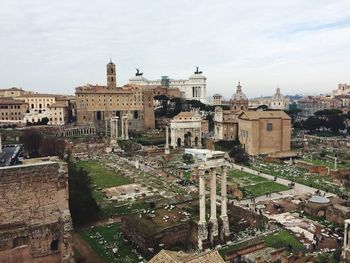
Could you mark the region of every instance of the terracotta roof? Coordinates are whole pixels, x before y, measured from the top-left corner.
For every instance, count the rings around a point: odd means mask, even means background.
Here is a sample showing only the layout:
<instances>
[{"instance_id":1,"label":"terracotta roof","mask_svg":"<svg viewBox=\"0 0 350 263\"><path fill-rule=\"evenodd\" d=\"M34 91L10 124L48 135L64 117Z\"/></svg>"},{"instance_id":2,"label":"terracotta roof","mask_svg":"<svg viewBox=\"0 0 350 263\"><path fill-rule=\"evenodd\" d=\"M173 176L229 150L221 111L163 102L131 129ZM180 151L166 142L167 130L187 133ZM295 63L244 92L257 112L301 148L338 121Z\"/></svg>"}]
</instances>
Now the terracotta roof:
<instances>
[{"instance_id":1,"label":"terracotta roof","mask_svg":"<svg viewBox=\"0 0 350 263\"><path fill-rule=\"evenodd\" d=\"M181 252L177 252L165 250L162 250L148 262L151 263L223 263L225 262L218 252L219 251L210 251L202 254L196 255Z\"/></svg>"},{"instance_id":2,"label":"terracotta roof","mask_svg":"<svg viewBox=\"0 0 350 263\"><path fill-rule=\"evenodd\" d=\"M135 86L121 87L111 89L106 86L96 85L89 85L85 86L81 86L76 88L76 94L84 94L88 93L95 94L130 94L133 92L130 90L134 89L136 89L139 88Z\"/></svg>"},{"instance_id":3,"label":"terracotta roof","mask_svg":"<svg viewBox=\"0 0 350 263\"><path fill-rule=\"evenodd\" d=\"M185 118L192 118L198 113L194 112L180 112L178 115L174 116L174 119Z\"/></svg>"},{"instance_id":4,"label":"terracotta roof","mask_svg":"<svg viewBox=\"0 0 350 263\"><path fill-rule=\"evenodd\" d=\"M18 97L27 97L25 98L29 97L27 98L34 97L65 97L65 95L50 94L38 93L25 93L27 94L23 94Z\"/></svg>"},{"instance_id":5,"label":"terracotta roof","mask_svg":"<svg viewBox=\"0 0 350 263\"><path fill-rule=\"evenodd\" d=\"M50 105L48 108L63 108L68 107L67 103L63 101L59 101L61 102L56 102Z\"/></svg>"},{"instance_id":6,"label":"terracotta roof","mask_svg":"<svg viewBox=\"0 0 350 263\"><path fill-rule=\"evenodd\" d=\"M23 89L15 87L10 88L0 89L0 91L25 91Z\"/></svg>"},{"instance_id":7,"label":"terracotta roof","mask_svg":"<svg viewBox=\"0 0 350 263\"><path fill-rule=\"evenodd\" d=\"M24 104L26 103L22 100L17 100L10 98L0 98L0 104L14 104L12 105L17 104L15 105Z\"/></svg>"},{"instance_id":8,"label":"terracotta roof","mask_svg":"<svg viewBox=\"0 0 350 263\"><path fill-rule=\"evenodd\" d=\"M273 118L292 119L283 111L243 111L239 116L240 119L247 119L251 120L258 119L269 119Z\"/></svg>"}]
</instances>

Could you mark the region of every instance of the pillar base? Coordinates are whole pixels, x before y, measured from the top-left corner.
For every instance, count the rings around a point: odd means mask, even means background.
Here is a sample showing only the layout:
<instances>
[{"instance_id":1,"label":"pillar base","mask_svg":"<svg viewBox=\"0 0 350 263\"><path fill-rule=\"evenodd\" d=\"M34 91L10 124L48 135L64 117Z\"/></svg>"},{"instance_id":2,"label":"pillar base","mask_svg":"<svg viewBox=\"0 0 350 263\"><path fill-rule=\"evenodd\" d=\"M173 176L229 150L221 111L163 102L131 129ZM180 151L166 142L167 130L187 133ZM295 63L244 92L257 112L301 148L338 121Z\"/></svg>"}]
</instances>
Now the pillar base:
<instances>
[{"instance_id":1,"label":"pillar base","mask_svg":"<svg viewBox=\"0 0 350 263\"><path fill-rule=\"evenodd\" d=\"M170 154L170 149L169 148L165 148L165 154Z\"/></svg>"},{"instance_id":2,"label":"pillar base","mask_svg":"<svg viewBox=\"0 0 350 263\"><path fill-rule=\"evenodd\" d=\"M228 217L227 215L223 216L220 216L220 217L222 221L222 228L223 236L226 237L230 236L229 222Z\"/></svg>"},{"instance_id":3,"label":"pillar base","mask_svg":"<svg viewBox=\"0 0 350 263\"><path fill-rule=\"evenodd\" d=\"M199 222L198 225L198 247L201 251L203 248L203 241L208 239L208 231L206 222Z\"/></svg>"},{"instance_id":4,"label":"pillar base","mask_svg":"<svg viewBox=\"0 0 350 263\"><path fill-rule=\"evenodd\" d=\"M219 230L217 219L210 219L210 242L213 247L214 247L219 243L218 228Z\"/></svg>"}]
</instances>

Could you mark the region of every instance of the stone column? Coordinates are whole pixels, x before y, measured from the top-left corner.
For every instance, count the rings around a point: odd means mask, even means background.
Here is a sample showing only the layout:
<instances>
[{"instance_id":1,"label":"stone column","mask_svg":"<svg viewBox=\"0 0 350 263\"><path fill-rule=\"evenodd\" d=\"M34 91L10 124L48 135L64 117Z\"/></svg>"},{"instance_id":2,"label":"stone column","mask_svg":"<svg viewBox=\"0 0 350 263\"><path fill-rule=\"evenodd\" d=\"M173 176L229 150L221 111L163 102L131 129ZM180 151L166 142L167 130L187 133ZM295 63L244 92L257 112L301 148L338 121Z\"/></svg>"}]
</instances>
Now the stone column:
<instances>
[{"instance_id":1,"label":"stone column","mask_svg":"<svg viewBox=\"0 0 350 263\"><path fill-rule=\"evenodd\" d=\"M205 170L201 169L200 171L199 169L199 209L200 214L198 226L198 246L201 251L203 249L202 242L202 241L207 239L208 237L208 231L206 221L205 212L206 214L205 203Z\"/></svg>"},{"instance_id":2,"label":"stone column","mask_svg":"<svg viewBox=\"0 0 350 263\"><path fill-rule=\"evenodd\" d=\"M119 116L115 117L115 133L116 135L115 136L117 140L118 137L118 121L119 117L117 117Z\"/></svg>"},{"instance_id":3,"label":"stone column","mask_svg":"<svg viewBox=\"0 0 350 263\"><path fill-rule=\"evenodd\" d=\"M211 177L210 186L210 195L211 211L210 222L212 223L211 234L211 239L212 245L214 242L214 238L218 236L218 227L216 209L216 170L217 169L213 168L211 169L210 170L210 179Z\"/></svg>"},{"instance_id":4,"label":"stone column","mask_svg":"<svg viewBox=\"0 0 350 263\"><path fill-rule=\"evenodd\" d=\"M105 120L105 135L107 138L108 134L108 122L109 121Z\"/></svg>"},{"instance_id":5,"label":"stone column","mask_svg":"<svg viewBox=\"0 0 350 263\"><path fill-rule=\"evenodd\" d=\"M110 138L113 138L114 136L113 122L113 118L111 116L110 123Z\"/></svg>"},{"instance_id":6,"label":"stone column","mask_svg":"<svg viewBox=\"0 0 350 263\"><path fill-rule=\"evenodd\" d=\"M337 170L337 157L335 157L334 160L334 169Z\"/></svg>"},{"instance_id":7,"label":"stone column","mask_svg":"<svg viewBox=\"0 0 350 263\"><path fill-rule=\"evenodd\" d=\"M125 139L128 140L129 139L128 130L128 124L129 126L128 122L128 118L126 114L125 119Z\"/></svg>"},{"instance_id":8,"label":"stone column","mask_svg":"<svg viewBox=\"0 0 350 263\"><path fill-rule=\"evenodd\" d=\"M121 139L124 140L125 139L124 136L125 136L124 133L124 117L122 114L121 121Z\"/></svg>"},{"instance_id":9,"label":"stone column","mask_svg":"<svg viewBox=\"0 0 350 263\"><path fill-rule=\"evenodd\" d=\"M347 262L346 260L350 259L350 246L349 242L350 236L350 231L349 227L350 223L350 219L346 219L344 222L344 228L345 226L344 233L344 241L342 255L343 259Z\"/></svg>"},{"instance_id":10,"label":"stone column","mask_svg":"<svg viewBox=\"0 0 350 263\"><path fill-rule=\"evenodd\" d=\"M170 127L166 126L166 137L165 150L165 154L170 154L169 145L169 137L168 139L169 135L169 128Z\"/></svg>"},{"instance_id":11,"label":"stone column","mask_svg":"<svg viewBox=\"0 0 350 263\"><path fill-rule=\"evenodd\" d=\"M221 217L223 223L223 227L222 229L224 236L228 236L230 233L229 226L229 222L227 214L227 168L224 164L224 166L222 166L221 177Z\"/></svg>"},{"instance_id":12,"label":"stone column","mask_svg":"<svg viewBox=\"0 0 350 263\"><path fill-rule=\"evenodd\" d=\"M2 151L2 142L1 133L0 136L0 154Z\"/></svg>"}]
</instances>

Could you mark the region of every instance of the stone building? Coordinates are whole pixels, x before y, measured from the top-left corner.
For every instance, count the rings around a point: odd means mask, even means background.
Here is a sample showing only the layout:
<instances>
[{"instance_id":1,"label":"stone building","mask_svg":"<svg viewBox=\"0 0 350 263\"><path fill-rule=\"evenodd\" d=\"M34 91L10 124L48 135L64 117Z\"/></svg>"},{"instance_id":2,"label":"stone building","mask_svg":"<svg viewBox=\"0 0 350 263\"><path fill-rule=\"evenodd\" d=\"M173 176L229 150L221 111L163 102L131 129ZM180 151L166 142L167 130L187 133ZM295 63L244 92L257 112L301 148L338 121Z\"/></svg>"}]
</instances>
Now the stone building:
<instances>
[{"instance_id":1,"label":"stone building","mask_svg":"<svg viewBox=\"0 0 350 263\"><path fill-rule=\"evenodd\" d=\"M25 102L21 100L15 100L11 98L0 98L0 122L9 123L22 123L24 119L24 117L28 109L28 104Z\"/></svg>"},{"instance_id":2,"label":"stone building","mask_svg":"<svg viewBox=\"0 0 350 263\"><path fill-rule=\"evenodd\" d=\"M0 168L0 263L15 262L27 263L66 262L74 262L72 229L71 218L68 203L68 173L66 164L54 158L47 159L30 159L27 163Z\"/></svg>"},{"instance_id":3,"label":"stone building","mask_svg":"<svg viewBox=\"0 0 350 263\"><path fill-rule=\"evenodd\" d=\"M68 101L59 101L52 104L48 107L49 111L49 123L47 124L54 125L63 125L67 123L69 119L69 108Z\"/></svg>"},{"instance_id":4,"label":"stone building","mask_svg":"<svg viewBox=\"0 0 350 263\"><path fill-rule=\"evenodd\" d=\"M153 89L148 89L141 86L129 84L122 87L117 87L115 64L111 62L107 64L107 85L89 85L78 87L76 89L76 100L77 122L79 124L103 123L115 116L119 117L126 116L129 122L129 129L136 130L150 129L154 128L155 123L154 118L153 93Z\"/></svg>"},{"instance_id":5,"label":"stone building","mask_svg":"<svg viewBox=\"0 0 350 263\"><path fill-rule=\"evenodd\" d=\"M215 105L222 105L222 95L216 93L216 94L213 95L213 99L212 104Z\"/></svg>"},{"instance_id":6,"label":"stone building","mask_svg":"<svg viewBox=\"0 0 350 263\"><path fill-rule=\"evenodd\" d=\"M249 155L268 154L282 152L290 152L291 132L291 119L284 111L245 111L240 114L238 118L238 137L245 150Z\"/></svg>"},{"instance_id":7,"label":"stone building","mask_svg":"<svg viewBox=\"0 0 350 263\"><path fill-rule=\"evenodd\" d=\"M181 112L173 118L170 122L170 135L171 141L170 145L174 148L179 147L198 147L201 145L202 133L202 119L200 114L196 112Z\"/></svg>"},{"instance_id":8,"label":"stone building","mask_svg":"<svg viewBox=\"0 0 350 263\"><path fill-rule=\"evenodd\" d=\"M238 82L237 89L235 93L232 96L230 100L230 107L232 111L247 110L248 110L248 100L246 96L242 91L242 87L240 83L241 82Z\"/></svg>"},{"instance_id":9,"label":"stone building","mask_svg":"<svg viewBox=\"0 0 350 263\"><path fill-rule=\"evenodd\" d=\"M0 89L0 97L8 97L6 98L10 97L11 98L20 96L26 93L27 93L27 92L20 88L14 87L6 89Z\"/></svg>"},{"instance_id":10,"label":"stone building","mask_svg":"<svg viewBox=\"0 0 350 263\"><path fill-rule=\"evenodd\" d=\"M238 121L238 117L239 113L243 110L248 110L248 100L245 94L243 93L242 88L239 81L237 86L237 90L233 95L230 100L230 110L224 110L220 107L215 107L214 124L214 138L217 140L237 140Z\"/></svg>"},{"instance_id":11,"label":"stone building","mask_svg":"<svg viewBox=\"0 0 350 263\"><path fill-rule=\"evenodd\" d=\"M28 104L28 110L23 119L24 123L30 122L31 123L40 122L43 118L48 118L49 120L48 124L59 125L63 125L70 121L71 111L71 99L75 100L70 96L50 94L34 93L26 93L19 96L15 97L16 100L22 100Z\"/></svg>"},{"instance_id":12,"label":"stone building","mask_svg":"<svg viewBox=\"0 0 350 263\"><path fill-rule=\"evenodd\" d=\"M206 77L202 73L202 71L199 71L197 66L197 68L193 75L186 79L180 79L176 80L174 79L170 79L166 76L163 76L162 79L156 80L149 80L142 76L142 73L137 73L137 76L129 79L129 83L134 85L147 86L165 86L169 88L178 88L181 92L181 97L187 100L198 100L204 103L207 103L206 94Z\"/></svg>"},{"instance_id":13,"label":"stone building","mask_svg":"<svg viewBox=\"0 0 350 263\"><path fill-rule=\"evenodd\" d=\"M280 88L276 88L276 93L272 96L266 97L254 98L249 100L249 108L251 109L255 109L262 106L266 106L267 108L272 109L284 110L289 108L289 106L292 102L292 101L289 97L285 96L281 93Z\"/></svg>"},{"instance_id":14,"label":"stone building","mask_svg":"<svg viewBox=\"0 0 350 263\"><path fill-rule=\"evenodd\" d=\"M199 254L190 254L182 252L178 252L166 250L162 250L150 260L149 263L223 263L225 262L218 252L219 251L213 250L215 251L210 251L197 255Z\"/></svg>"}]
</instances>

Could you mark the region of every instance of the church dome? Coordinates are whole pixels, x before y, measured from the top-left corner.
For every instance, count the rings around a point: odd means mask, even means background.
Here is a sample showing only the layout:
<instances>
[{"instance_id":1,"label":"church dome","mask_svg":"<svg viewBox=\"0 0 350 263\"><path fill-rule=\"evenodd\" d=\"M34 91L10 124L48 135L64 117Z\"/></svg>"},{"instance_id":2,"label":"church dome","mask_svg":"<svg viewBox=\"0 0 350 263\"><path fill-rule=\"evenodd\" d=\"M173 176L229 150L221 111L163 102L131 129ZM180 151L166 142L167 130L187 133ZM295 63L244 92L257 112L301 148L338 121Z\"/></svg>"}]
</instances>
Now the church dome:
<instances>
[{"instance_id":1,"label":"church dome","mask_svg":"<svg viewBox=\"0 0 350 263\"><path fill-rule=\"evenodd\" d=\"M277 88L276 91L276 93L272 96L272 100L283 100L284 98L283 94L281 94L280 89L281 88Z\"/></svg>"},{"instance_id":2,"label":"church dome","mask_svg":"<svg viewBox=\"0 0 350 263\"><path fill-rule=\"evenodd\" d=\"M247 99L246 95L242 92L242 88L240 84L240 82L238 82L236 93L233 94L231 98L231 100L247 100Z\"/></svg>"}]
</instances>

